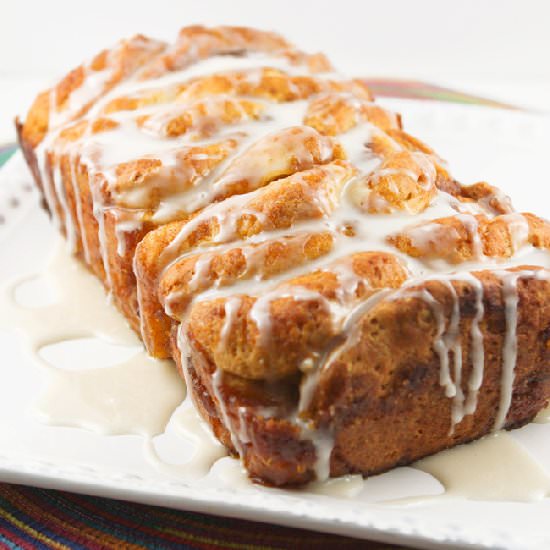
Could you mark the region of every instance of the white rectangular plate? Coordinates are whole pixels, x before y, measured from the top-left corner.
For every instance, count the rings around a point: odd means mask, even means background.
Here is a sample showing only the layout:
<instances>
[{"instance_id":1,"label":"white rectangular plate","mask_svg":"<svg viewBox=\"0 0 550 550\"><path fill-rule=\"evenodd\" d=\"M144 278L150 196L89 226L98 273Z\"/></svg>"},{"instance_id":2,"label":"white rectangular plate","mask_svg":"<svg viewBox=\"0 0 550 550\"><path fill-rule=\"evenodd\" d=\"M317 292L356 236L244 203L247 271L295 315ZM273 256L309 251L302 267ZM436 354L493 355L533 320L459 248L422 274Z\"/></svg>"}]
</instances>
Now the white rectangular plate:
<instances>
[{"instance_id":1,"label":"white rectangular plate","mask_svg":"<svg viewBox=\"0 0 550 550\"><path fill-rule=\"evenodd\" d=\"M206 477L188 480L157 468L144 454L144 438L138 435L108 435L76 428L51 426L40 422L35 412L37 399L43 389L43 369L23 350L24 328L14 320L13 327L0 331L2 355L0 374L0 480L68 490L190 510L263 521L397 543L404 543L424 547L461 546L511 548L550 548L550 531L546 526L550 511L550 500L542 498L531 502L468 500L463 498L438 498L406 506L385 504L380 501L427 492L441 492L441 487L434 479L411 468L401 468L365 481L346 497L346 489L338 496L323 495L313 490L289 491L253 486L241 476L226 475L239 466L232 458L223 458ZM470 183L484 179L499 186L511 195L518 210L531 210L542 216L550 216L550 178L547 161L550 147L550 121L541 115L466 106L393 100L382 102L403 113L406 128L435 147L441 155L452 160L451 167L457 179ZM29 177L21 177L14 160L0 175L0 215L6 219L0 227L0 287L16 277L38 273L44 268L57 239L56 232L38 206L37 194L23 189ZM550 424L532 424L515 432L513 437L521 442L541 467L550 470ZM65 352L65 360L89 365L94 356L75 346ZM194 444L183 436L180 456L182 463Z\"/></svg>"}]
</instances>

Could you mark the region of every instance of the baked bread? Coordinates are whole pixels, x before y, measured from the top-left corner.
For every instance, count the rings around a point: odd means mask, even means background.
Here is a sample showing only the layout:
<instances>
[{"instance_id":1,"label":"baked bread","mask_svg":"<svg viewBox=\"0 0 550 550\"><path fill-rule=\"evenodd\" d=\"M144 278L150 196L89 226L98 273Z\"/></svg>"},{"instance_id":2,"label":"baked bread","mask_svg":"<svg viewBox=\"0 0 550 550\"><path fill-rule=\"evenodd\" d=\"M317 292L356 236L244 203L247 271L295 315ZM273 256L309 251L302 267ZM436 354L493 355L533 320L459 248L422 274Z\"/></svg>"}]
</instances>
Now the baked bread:
<instances>
[{"instance_id":1,"label":"baked bread","mask_svg":"<svg viewBox=\"0 0 550 550\"><path fill-rule=\"evenodd\" d=\"M450 175L445 163L433 150L403 130L400 117L377 105L364 82L337 75L324 56L304 54L276 34L238 27L186 27L171 46L139 35L104 51L37 98L18 130L20 143L48 210L80 259L99 277L119 308L156 358L174 357L200 412L230 452L240 455L253 479L276 486L295 485L348 473L374 474L480 437L496 429L517 427L531 420L550 398L550 288L549 271L550 224L534 215L517 213L504 193L484 182L464 186Z\"/></svg>"}]
</instances>

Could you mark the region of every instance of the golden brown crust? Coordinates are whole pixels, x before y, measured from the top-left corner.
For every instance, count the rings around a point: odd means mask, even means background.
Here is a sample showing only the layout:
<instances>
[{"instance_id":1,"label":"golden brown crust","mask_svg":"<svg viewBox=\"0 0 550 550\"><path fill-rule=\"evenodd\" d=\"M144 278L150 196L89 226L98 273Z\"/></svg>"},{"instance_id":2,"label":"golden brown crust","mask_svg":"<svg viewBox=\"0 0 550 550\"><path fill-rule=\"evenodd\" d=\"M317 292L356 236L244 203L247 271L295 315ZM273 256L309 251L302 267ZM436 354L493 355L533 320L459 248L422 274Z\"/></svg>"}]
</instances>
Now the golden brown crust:
<instances>
[{"instance_id":1,"label":"golden brown crust","mask_svg":"<svg viewBox=\"0 0 550 550\"><path fill-rule=\"evenodd\" d=\"M98 96L105 93L115 85L132 74L140 67L156 56L165 47L164 43L152 40L141 35L137 35L130 39L122 41L112 50L105 50L93 58L89 67L91 71L98 72L103 71L108 68L112 69L112 74L98 94L93 96L76 111L69 116L68 120L75 119L87 110ZM53 89L53 94L48 90L39 94L29 110L20 135L22 140L31 148L36 147L42 140L47 131L51 128L53 117L68 111L67 107L71 94L82 86L85 76L85 67L80 65L63 78Z\"/></svg>"},{"instance_id":2,"label":"golden brown crust","mask_svg":"<svg viewBox=\"0 0 550 550\"><path fill-rule=\"evenodd\" d=\"M433 199L437 192L436 181L437 174L435 165L430 157L423 153L417 152L400 151L389 155L373 173L365 178L364 184L367 192L365 200L361 200L359 204L361 208L370 213L390 213L394 210L403 210L412 214L418 213L426 209Z\"/></svg>"},{"instance_id":3,"label":"golden brown crust","mask_svg":"<svg viewBox=\"0 0 550 550\"><path fill-rule=\"evenodd\" d=\"M193 296L213 287L218 288L231 285L237 282L254 278L267 279L325 255L333 248L334 238L331 232L304 233L240 247L231 248L223 253L216 250L184 257L183 259L172 264L163 274L159 283L159 299L165 310L169 310L171 317L182 321Z\"/></svg>"},{"instance_id":4,"label":"golden brown crust","mask_svg":"<svg viewBox=\"0 0 550 550\"><path fill-rule=\"evenodd\" d=\"M180 110L167 113L161 112L156 115L147 114L137 117L136 122L138 126L155 131L157 126L161 124L161 135L165 137L177 137L187 134L192 134L192 139L206 138L214 134L219 127L247 120L259 120L266 107L261 103L239 98L234 98L221 97L196 102L189 106L185 106Z\"/></svg>"},{"instance_id":5,"label":"golden brown crust","mask_svg":"<svg viewBox=\"0 0 550 550\"><path fill-rule=\"evenodd\" d=\"M444 395L440 383L440 359L433 346L438 329L436 317L426 300L414 296L414 291L426 289L437 299L450 317L454 299L447 286L439 281L429 281L410 287L411 295L381 301L358 321L356 343L335 357L330 368L323 370L306 416L320 429L331 429L336 437L330 463L331 476L339 476L348 473L375 474L482 436L492 430L499 405L506 312L501 279L487 271L474 274L483 285L484 307L487 313L481 326L485 344L485 371L474 414L468 415L450 432L449 423L453 401ZM287 390L276 389L276 395L285 397L283 402L273 402L269 382L248 381L225 373L221 393L237 433L247 433L246 441L241 441L245 463L252 477L272 485L296 485L314 479L315 449L307 437L303 438L287 417L287 410L297 406L296 382L291 379L281 382ZM518 281L518 355L512 400L504 425L508 429L526 424L547 402L550 390L549 347L550 321L549 280L526 276ZM220 424L220 406L211 387L211 374L215 367L199 341L191 338L190 372L193 376L193 397L200 404L209 399L208 409L202 412L212 425L217 425L218 438L228 441L229 435ZM476 310L476 298L472 283L456 280L451 283L458 297L461 312L460 337L463 359L462 389L468 396L468 381L472 371L471 344L471 326ZM247 408L248 416L238 415L239 406ZM238 424L244 420L247 431Z\"/></svg>"},{"instance_id":6,"label":"golden brown crust","mask_svg":"<svg viewBox=\"0 0 550 550\"><path fill-rule=\"evenodd\" d=\"M528 243L535 247L548 249L550 245L550 225L547 221L529 213L524 214L503 214L490 219L484 216L473 216L469 215L448 217L422 223L407 229L400 233L389 237L388 241L409 256L427 259L441 259L454 264L480 258L481 254L488 257L509 258L522 246Z\"/></svg>"},{"instance_id":7,"label":"golden brown crust","mask_svg":"<svg viewBox=\"0 0 550 550\"><path fill-rule=\"evenodd\" d=\"M439 377L440 361L433 347L438 324L429 305L415 297L383 302L366 315L360 323L357 344L344 351L336 360L333 368L325 371L326 379L321 380L310 414L324 422L333 422L338 416L338 409L349 418L352 403L385 403L383 414L367 414L374 426L368 430L362 456L359 460L343 446L336 453L354 471L362 471L365 467L374 472L387 468L387 460L392 454L402 462L414 460L460 442L480 437L492 429L499 406L502 362L504 344L506 312L502 280L489 272L475 273L484 286L484 305L486 314L480 328L484 334L485 371L474 414L467 416L449 433L449 419L452 401L441 392ZM550 313L548 301L549 281L526 276L518 281L518 358L515 371L514 394L506 425L511 426L527 422L547 400L549 379L547 342ZM467 382L472 370L470 333L472 318L475 313L472 284L455 280L452 284L458 296L462 316L460 337L464 361L462 389L467 394ZM434 281L423 285L445 307L447 319L451 314L454 298L442 282ZM343 438L356 438L359 425L352 422L344 431ZM377 424L399 428L399 435L389 428L386 433L388 440L383 442ZM365 456L368 448L380 449L380 456ZM368 366L360 358L370 356L372 360ZM543 382L543 388L534 389L538 381ZM334 411L333 418L326 417L326 411ZM532 392L527 401L524 396ZM343 375L346 383L342 386Z\"/></svg>"},{"instance_id":8,"label":"golden brown crust","mask_svg":"<svg viewBox=\"0 0 550 550\"><path fill-rule=\"evenodd\" d=\"M500 190L486 182L479 182L468 186L461 186L460 191L460 198L465 201L469 200L488 205L495 214L506 214L514 212L510 199Z\"/></svg>"},{"instance_id":9,"label":"golden brown crust","mask_svg":"<svg viewBox=\"0 0 550 550\"><path fill-rule=\"evenodd\" d=\"M354 173L354 168L344 161L335 161L326 165L301 172L296 175L277 180L242 199L237 196L232 210L235 214L231 232L222 242L245 240L264 231L286 229L301 221L321 218L326 213L324 209L336 207L340 190ZM145 336L149 352L155 356L166 357L169 353L169 333L167 329L171 323L158 300L156 291L162 269L174 259L195 247L215 244L221 230L218 205L214 204L195 216L188 222L177 222L166 225L147 235L136 249L135 264L141 294L144 298L142 305L142 322L145 326Z\"/></svg>"},{"instance_id":10,"label":"golden brown crust","mask_svg":"<svg viewBox=\"0 0 550 550\"><path fill-rule=\"evenodd\" d=\"M303 121L307 125L312 127L324 135L335 136L346 132L353 128L362 120L367 120L383 131L400 128L400 120L397 116L370 102L348 97L335 93L324 94L310 102Z\"/></svg>"},{"instance_id":11,"label":"golden brown crust","mask_svg":"<svg viewBox=\"0 0 550 550\"><path fill-rule=\"evenodd\" d=\"M261 52L268 53L283 52L292 47L289 43L277 34L244 27L225 27L209 28L199 25L184 27L179 33L176 43L150 65L145 67L139 72L138 77L144 79L149 79L157 77L169 72L178 70L183 68L196 58L203 59L216 55L237 55L247 52ZM322 69L326 69L329 63L318 56L312 56L312 63Z\"/></svg>"},{"instance_id":12,"label":"golden brown crust","mask_svg":"<svg viewBox=\"0 0 550 550\"><path fill-rule=\"evenodd\" d=\"M246 378L275 380L298 372L305 360L319 356L328 343L339 335L341 329L334 325L330 302L342 302L341 293L350 290L339 280L335 264L324 269L290 279L264 297L254 298L245 295L231 298L221 298L210 301L201 301L192 306L187 322L189 338L197 343L211 362L224 371ZM363 299L378 289L390 287L397 288L406 280L407 276L399 261L390 254L375 252L355 254L351 257L340 260L339 264L348 263L348 268L357 279L353 294L347 301L354 302ZM231 314L228 305L232 300L234 309ZM228 315L232 315L231 323L226 326ZM269 318L268 327L264 326L264 318Z\"/></svg>"},{"instance_id":13,"label":"golden brown crust","mask_svg":"<svg viewBox=\"0 0 550 550\"><path fill-rule=\"evenodd\" d=\"M184 103L193 103L207 98L221 96L226 97L239 96L266 100L282 103L304 100L320 93L336 92L351 93L364 100L372 99L366 85L361 81L353 80L335 81L313 76L292 76L277 68L266 67L261 69L259 76L246 71L234 71L194 78L183 84L176 84L161 88L146 89L142 92L116 98L109 102L103 109L103 114L111 115L120 111L134 111L144 107L173 102Z\"/></svg>"}]
</instances>

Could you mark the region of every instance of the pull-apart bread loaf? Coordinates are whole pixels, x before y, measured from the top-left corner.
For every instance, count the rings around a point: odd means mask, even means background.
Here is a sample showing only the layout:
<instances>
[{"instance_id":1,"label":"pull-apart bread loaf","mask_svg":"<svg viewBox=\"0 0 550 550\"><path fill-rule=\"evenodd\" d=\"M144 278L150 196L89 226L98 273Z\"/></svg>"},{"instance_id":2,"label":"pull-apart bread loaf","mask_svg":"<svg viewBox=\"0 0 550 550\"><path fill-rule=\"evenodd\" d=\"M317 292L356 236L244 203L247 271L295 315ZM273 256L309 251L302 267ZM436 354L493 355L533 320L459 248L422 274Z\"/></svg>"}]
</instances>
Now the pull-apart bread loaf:
<instances>
[{"instance_id":1,"label":"pull-apart bread loaf","mask_svg":"<svg viewBox=\"0 0 550 550\"><path fill-rule=\"evenodd\" d=\"M229 450L242 458L252 478L272 485L293 485L348 473L374 474L501 429L517 427L531 420L550 398L550 255L550 224L531 214L516 213L506 195L485 182L464 186L451 177L443 160L429 147L403 131L400 117L377 105L363 82L336 74L324 56L301 53L278 35L250 29L187 27L172 45L140 36L123 41L72 71L57 85L39 95L18 130L21 146L50 213L76 254L98 276L129 323L141 335L151 356L173 357L186 380L199 411Z\"/></svg>"}]
</instances>

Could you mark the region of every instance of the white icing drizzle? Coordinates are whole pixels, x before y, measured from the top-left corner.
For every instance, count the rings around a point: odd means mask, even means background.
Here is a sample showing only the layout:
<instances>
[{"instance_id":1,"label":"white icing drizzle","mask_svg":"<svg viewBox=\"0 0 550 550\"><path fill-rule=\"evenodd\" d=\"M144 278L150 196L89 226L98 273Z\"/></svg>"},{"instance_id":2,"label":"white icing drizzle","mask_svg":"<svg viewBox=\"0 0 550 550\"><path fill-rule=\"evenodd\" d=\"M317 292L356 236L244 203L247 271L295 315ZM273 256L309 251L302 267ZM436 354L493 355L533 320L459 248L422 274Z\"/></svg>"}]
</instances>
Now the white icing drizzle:
<instances>
[{"instance_id":1,"label":"white icing drizzle","mask_svg":"<svg viewBox=\"0 0 550 550\"><path fill-rule=\"evenodd\" d=\"M474 289L476 297L476 312L471 324L470 332L471 344L470 343L471 351L470 357L472 364L472 370L468 384L468 391L461 417L457 418L457 422L461 422L463 415L470 415L475 412L477 405L477 396L483 380L485 357L483 341L483 335L480 326L484 316L483 286L479 279L468 273L462 275L464 280L468 280Z\"/></svg>"},{"instance_id":2,"label":"white icing drizzle","mask_svg":"<svg viewBox=\"0 0 550 550\"><path fill-rule=\"evenodd\" d=\"M217 367L212 375L212 386L215 399L224 425L229 432L232 444L239 453L242 458L243 454L243 443L239 438L233 427L233 423L230 418L225 400L222 394L222 385L223 371Z\"/></svg>"},{"instance_id":3,"label":"white icing drizzle","mask_svg":"<svg viewBox=\"0 0 550 550\"><path fill-rule=\"evenodd\" d=\"M47 380L46 387L35 405L35 409L43 423L51 425L78 427L110 435L132 434L152 436L163 432L174 410L183 401L184 389L171 363L167 361L160 362L150 358L142 349L125 361L109 367L75 370L70 370L44 365Z\"/></svg>"},{"instance_id":4,"label":"white icing drizzle","mask_svg":"<svg viewBox=\"0 0 550 550\"><path fill-rule=\"evenodd\" d=\"M457 379L453 380L449 364L449 349L455 342L457 338L456 330L457 330L459 312L454 287L446 282L448 288L452 288L452 292L454 296L453 306L449 328L449 335L446 331L446 318L441 305L433 296L430 292L425 289L406 294L405 296L411 298L420 298L430 305L435 316L437 327L437 332L434 342L434 348L440 359L440 376L439 381L441 386L445 387L445 395L450 398L454 398L458 395L457 386Z\"/></svg>"},{"instance_id":5,"label":"white icing drizzle","mask_svg":"<svg viewBox=\"0 0 550 550\"><path fill-rule=\"evenodd\" d=\"M111 272L107 247L107 238L105 230L105 221L106 209L102 207L103 202L101 196L100 190L93 184L90 186L93 199L93 214L98 224L98 232L100 252L103 264L107 289L112 289L112 281Z\"/></svg>"},{"instance_id":6,"label":"white icing drizzle","mask_svg":"<svg viewBox=\"0 0 550 550\"><path fill-rule=\"evenodd\" d=\"M209 271L211 268L212 261L214 257L212 254L203 254L195 263L193 275L188 284L189 291L194 292L199 289L200 284L207 280L209 275Z\"/></svg>"},{"instance_id":7,"label":"white icing drizzle","mask_svg":"<svg viewBox=\"0 0 550 550\"><path fill-rule=\"evenodd\" d=\"M215 438L208 427L204 422L188 396L171 417L164 434L158 438L146 438L144 448L145 454L149 461L153 463L158 470L170 476L191 481L195 481L207 475L213 466L218 460L227 455L226 449ZM192 456L182 456L178 463L172 463L162 456L162 452L159 448L162 438L171 436L175 439L193 443Z\"/></svg>"},{"instance_id":8,"label":"white icing drizzle","mask_svg":"<svg viewBox=\"0 0 550 550\"><path fill-rule=\"evenodd\" d=\"M56 209L52 189L50 173L51 165L48 156L48 148L49 136L47 136L43 142L39 145L35 151L37 159L38 168L42 185L44 199L52 218L53 222L57 229L61 228L60 220L56 214Z\"/></svg>"},{"instance_id":9,"label":"white icing drizzle","mask_svg":"<svg viewBox=\"0 0 550 550\"><path fill-rule=\"evenodd\" d=\"M469 233L472 240L473 249L472 254L474 261L482 261L484 257L483 246L479 232L479 224L477 219L473 215L469 214L457 214L456 218L460 220L467 229Z\"/></svg>"},{"instance_id":10,"label":"white icing drizzle","mask_svg":"<svg viewBox=\"0 0 550 550\"><path fill-rule=\"evenodd\" d=\"M76 216L79 229L85 262L90 265L91 263L91 258L86 235L84 221L83 217L82 200L80 192L80 187L77 178L76 167L77 161L73 154L69 153L70 179L75 199Z\"/></svg>"},{"instance_id":11,"label":"white icing drizzle","mask_svg":"<svg viewBox=\"0 0 550 550\"><path fill-rule=\"evenodd\" d=\"M550 406L547 406L539 412L533 421L533 422L537 423L542 424L550 423Z\"/></svg>"},{"instance_id":12,"label":"white icing drizzle","mask_svg":"<svg viewBox=\"0 0 550 550\"><path fill-rule=\"evenodd\" d=\"M429 249L434 242L443 243L451 249L455 246L459 236L457 231L453 227L449 232L449 228L446 227L434 222L423 224L407 229L407 235L411 242L412 246L423 252Z\"/></svg>"},{"instance_id":13,"label":"white icing drizzle","mask_svg":"<svg viewBox=\"0 0 550 550\"><path fill-rule=\"evenodd\" d=\"M443 485L444 490L442 494L406 497L392 500L384 500L380 503L389 506L407 506L425 503L435 503L451 499L460 499L506 502L534 502L547 498L550 493L550 478L546 472L522 445L506 432L498 432L466 445L460 445L423 459L413 464L413 468L431 475Z\"/></svg>"},{"instance_id":14,"label":"white icing drizzle","mask_svg":"<svg viewBox=\"0 0 550 550\"><path fill-rule=\"evenodd\" d=\"M113 211L116 217L115 231L117 239L117 254L122 257L126 255L127 251L126 238L125 234L131 232L139 230L141 227L141 221L137 220L131 216L130 218L126 218L122 212Z\"/></svg>"},{"instance_id":15,"label":"white icing drizzle","mask_svg":"<svg viewBox=\"0 0 550 550\"><path fill-rule=\"evenodd\" d=\"M43 274L14 280L0 294L0 325L25 327L24 347L45 373L45 385L35 404L35 411L41 421L51 425L74 426L109 435L118 434L134 434L148 436L162 433L173 412L185 397L185 387L169 361L158 361L148 356L133 333L118 312L106 303L103 290L95 278L69 256L61 240L56 246L49 264ZM128 351L128 358L105 366L82 368L79 364L69 367L50 363L43 356L44 349L55 344L66 344L81 338L96 338ZM22 285L41 277L53 295L52 303L34 307L21 305L17 299L18 291Z\"/></svg>"},{"instance_id":16,"label":"white icing drizzle","mask_svg":"<svg viewBox=\"0 0 550 550\"><path fill-rule=\"evenodd\" d=\"M484 353L483 334L480 328L480 324L484 316L483 293L483 285L475 276L468 272L439 276L434 274L426 280L440 280L448 290L452 298L452 311L448 327L446 328L441 304L427 291L416 292L415 296L421 298L430 305L436 319L438 330L434 344L434 348L440 357L440 383L445 389L446 395L453 399L450 430L452 434L455 425L461 422L464 416L473 414L477 406L477 395L483 379L484 365ZM472 365L471 373L464 393L462 377L463 359L460 330L461 318L459 298L451 281L462 281L468 283L475 292L475 313L471 323L470 332L470 358ZM453 353L453 363L452 376L449 365L449 352Z\"/></svg>"},{"instance_id":17,"label":"white icing drizzle","mask_svg":"<svg viewBox=\"0 0 550 550\"><path fill-rule=\"evenodd\" d=\"M275 300L286 298L290 298L297 301L310 301L319 302L330 310L330 303L326 300L317 292L298 286L287 287L283 286L275 289L257 298L249 313L250 318L254 321L259 332L259 346L265 349L269 347L271 328L271 303Z\"/></svg>"},{"instance_id":18,"label":"white icing drizzle","mask_svg":"<svg viewBox=\"0 0 550 550\"><path fill-rule=\"evenodd\" d=\"M233 428L233 424L228 412L225 400L222 394L222 383L223 371L216 367L211 378L212 388L214 396L223 424L230 434L231 441L237 451L242 457L242 452L243 448L242 443ZM188 342L185 336L186 323L182 323L178 328L177 342L180 353L180 359L187 387L192 388L193 384L189 377L189 373L187 369L187 359L189 355L189 349Z\"/></svg>"},{"instance_id":19,"label":"white icing drizzle","mask_svg":"<svg viewBox=\"0 0 550 550\"><path fill-rule=\"evenodd\" d=\"M518 305L519 299L517 289L517 283L519 278L526 274L523 272L503 272L500 276L502 283L502 291L505 308L506 327L504 343L502 349L502 356L500 398L499 406L494 425L494 430L498 430L504 427L506 419L512 400L513 384L515 376L515 369L517 357L517 335Z\"/></svg>"},{"instance_id":20,"label":"white icing drizzle","mask_svg":"<svg viewBox=\"0 0 550 550\"><path fill-rule=\"evenodd\" d=\"M62 181L60 161L54 161L54 165L52 169L52 178L56 194L59 200L59 203L63 212L63 218L69 250L72 252L76 252L76 229L73 223L72 213L69 208L66 191Z\"/></svg>"},{"instance_id":21,"label":"white icing drizzle","mask_svg":"<svg viewBox=\"0 0 550 550\"><path fill-rule=\"evenodd\" d=\"M460 305L456 291L453 286L449 281L445 281L445 285L450 291L453 301L453 305L450 322L446 336L447 353L452 352L454 365L453 371L454 381L454 392L451 416L451 431L453 430L456 423L461 420L464 415L464 394L462 388L462 351L460 329Z\"/></svg>"},{"instance_id":22,"label":"white icing drizzle","mask_svg":"<svg viewBox=\"0 0 550 550\"><path fill-rule=\"evenodd\" d=\"M50 90L49 95L49 130L56 129L70 121L88 104L96 98L100 96L105 89L108 81L113 75L113 70L109 68L101 71L94 71L88 66L84 65L83 68L85 75L80 86L72 91L69 96L68 101L62 110L57 109L57 87L53 86Z\"/></svg>"},{"instance_id":23,"label":"white icing drizzle","mask_svg":"<svg viewBox=\"0 0 550 550\"><path fill-rule=\"evenodd\" d=\"M363 490L365 482L361 475L348 475L337 478L328 479L322 483L318 481L307 485L307 491L316 494L329 496L335 498L346 498L350 499L356 497Z\"/></svg>"},{"instance_id":24,"label":"white icing drizzle","mask_svg":"<svg viewBox=\"0 0 550 550\"><path fill-rule=\"evenodd\" d=\"M225 349L227 345L227 341L232 327L238 314L239 309L241 305L241 298L238 296L233 296L228 299L225 304L225 317L223 326L220 335L220 340L219 344L220 348Z\"/></svg>"},{"instance_id":25,"label":"white icing drizzle","mask_svg":"<svg viewBox=\"0 0 550 550\"><path fill-rule=\"evenodd\" d=\"M501 219L507 222L510 234L512 247L512 254L514 254L524 246L528 244L529 230L529 226L525 217L518 213L512 213L501 216Z\"/></svg>"},{"instance_id":26,"label":"white icing drizzle","mask_svg":"<svg viewBox=\"0 0 550 550\"><path fill-rule=\"evenodd\" d=\"M312 438L310 433L307 434L313 443L316 451L316 459L314 467L315 474L318 481L325 481L329 479L330 475L330 465L331 457L334 445L334 436L328 432L324 431L317 431Z\"/></svg>"},{"instance_id":27,"label":"white icing drizzle","mask_svg":"<svg viewBox=\"0 0 550 550\"><path fill-rule=\"evenodd\" d=\"M461 421L465 414L464 395L462 388L462 350L460 334L460 306L458 296L452 283L453 275L442 276L437 275L426 278L426 280L436 280L441 282L450 293L452 300L451 316L447 325L446 316L441 303L426 289L408 289L414 282L409 283L388 298L392 300L413 298L423 300L430 308L435 319L437 329L433 345L435 351L439 357L440 365L439 383L444 389L445 395L453 400L452 407L450 433L454 432L454 426ZM451 370L449 358L450 351L453 355L453 369Z\"/></svg>"}]
</instances>

